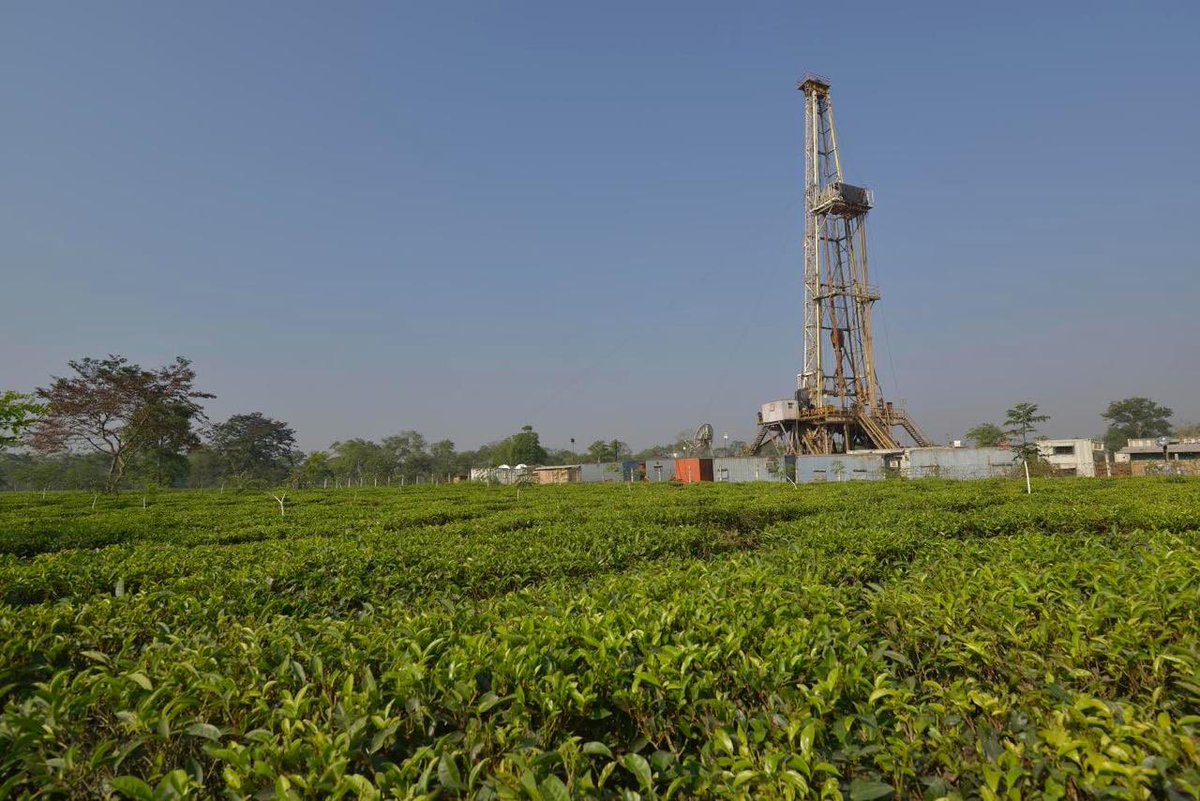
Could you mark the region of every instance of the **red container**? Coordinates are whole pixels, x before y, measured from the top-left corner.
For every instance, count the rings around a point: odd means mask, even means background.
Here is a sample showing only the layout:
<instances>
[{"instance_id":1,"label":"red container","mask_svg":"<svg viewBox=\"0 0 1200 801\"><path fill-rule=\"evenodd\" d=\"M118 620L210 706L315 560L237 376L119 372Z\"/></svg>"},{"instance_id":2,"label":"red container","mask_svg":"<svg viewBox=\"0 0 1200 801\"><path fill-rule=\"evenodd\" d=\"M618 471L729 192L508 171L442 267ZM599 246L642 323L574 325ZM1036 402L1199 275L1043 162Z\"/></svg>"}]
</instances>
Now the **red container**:
<instances>
[{"instance_id":1,"label":"red container","mask_svg":"<svg viewBox=\"0 0 1200 801\"><path fill-rule=\"evenodd\" d=\"M709 458L681 458L675 460L675 473L674 480L683 483L713 482L713 460Z\"/></svg>"}]
</instances>

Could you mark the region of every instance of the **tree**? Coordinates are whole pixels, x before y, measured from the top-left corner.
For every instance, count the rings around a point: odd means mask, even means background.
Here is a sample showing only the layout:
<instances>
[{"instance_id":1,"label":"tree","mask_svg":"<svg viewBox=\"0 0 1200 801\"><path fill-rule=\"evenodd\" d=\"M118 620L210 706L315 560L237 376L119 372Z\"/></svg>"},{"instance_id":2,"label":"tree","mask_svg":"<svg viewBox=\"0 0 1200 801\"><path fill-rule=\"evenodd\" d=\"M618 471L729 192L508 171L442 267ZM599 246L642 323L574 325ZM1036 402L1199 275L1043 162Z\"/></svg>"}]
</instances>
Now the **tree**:
<instances>
[{"instance_id":1,"label":"tree","mask_svg":"<svg viewBox=\"0 0 1200 801\"><path fill-rule=\"evenodd\" d=\"M377 443L359 438L333 443L330 448L331 455L329 466L337 478L344 482L356 482L363 485L369 478L375 484L381 478L385 481L395 473L397 465L395 455Z\"/></svg>"},{"instance_id":2,"label":"tree","mask_svg":"<svg viewBox=\"0 0 1200 801\"><path fill-rule=\"evenodd\" d=\"M1171 426L1169 420L1173 413L1171 409L1161 405L1148 398L1138 396L1112 402L1100 416L1110 423L1104 438L1106 449L1115 452L1124 447L1130 438L1152 438L1171 434Z\"/></svg>"},{"instance_id":3,"label":"tree","mask_svg":"<svg viewBox=\"0 0 1200 801\"><path fill-rule=\"evenodd\" d=\"M432 460L427 450L427 442L423 435L416 431L408 430L385 438L382 442L382 447L389 455L394 465L394 469L406 481L416 481L420 476L428 474L432 469Z\"/></svg>"},{"instance_id":4,"label":"tree","mask_svg":"<svg viewBox=\"0 0 1200 801\"><path fill-rule=\"evenodd\" d=\"M295 434L293 429L285 422L272 419L259 412L233 415L225 422L213 425L209 433L208 447L217 457L227 474L245 479L259 479L271 482L280 480L288 474L294 459Z\"/></svg>"},{"instance_id":5,"label":"tree","mask_svg":"<svg viewBox=\"0 0 1200 801\"><path fill-rule=\"evenodd\" d=\"M444 477L460 473L459 457L455 450L454 442L448 439L444 439L433 443L429 449L430 468L437 476Z\"/></svg>"},{"instance_id":6,"label":"tree","mask_svg":"<svg viewBox=\"0 0 1200 801\"><path fill-rule=\"evenodd\" d=\"M156 401L147 404L139 411L137 417L140 424L136 428L137 446L129 461L130 472L158 485L174 485L186 479L189 471L189 461L185 455L199 447L201 441L191 426L192 416L187 408L177 403Z\"/></svg>"},{"instance_id":7,"label":"tree","mask_svg":"<svg viewBox=\"0 0 1200 801\"><path fill-rule=\"evenodd\" d=\"M154 370L146 370L117 354L104 359L86 358L68 363L76 375L69 377L55 377L49 387L37 389L37 395L45 404L45 414L32 428L30 441L35 450L44 453L59 453L80 447L104 454L108 461L106 487L115 491L124 475L130 458L159 442L180 438L182 428L190 432L192 423L203 416L199 400L216 396L194 389L195 374L187 360L179 356L173 364Z\"/></svg>"},{"instance_id":8,"label":"tree","mask_svg":"<svg viewBox=\"0 0 1200 801\"><path fill-rule=\"evenodd\" d=\"M192 450L188 455L187 485L191 487L214 487L221 486L227 475L226 470L218 455L208 448L203 446Z\"/></svg>"},{"instance_id":9,"label":"tree","mask_svg":"<svg viewBox=\"0 0 1200 801\"><path fill-rule=\"evenodd\" d=\"M505 464L513 466L520 464L533 465L546 464L547 454L545 448L541 446L538 434L533 430L532 426L525 425L520 432L511 436L498 445L493 455L494 465Z\"/></svg>"},{"instance_id":10,"label":"tree","mask_svg":"<svg viewBox=\"0 0 1200 801\"><path fill-rule=\"evenodd\" d=\"M965 437L969 440L974 441L978 447L996 447L1001 446L1005 443L1007 436L1004 430L992 423L981 423L966 432Z\"/></svg>"},{"instance_id":11,"label":"tree","mask_svg":"<svg viewBox=\"0 0 1200 801\"><path fill-rule=\"evenodd\" d=\"M586 460L584 456L569 449L547 449L546 463L559 465L570 464L575 464L580 462Z\"/></svg>"},{"instance_id":12,"label":"tree","mask_svg":"<svg viewBox=\"0 0 1200 801\"><path fill-rule=\"evenodd\" d=\"M45 408L36 402L32 396L12 391L5 391L0 394L0 450L18 445L22 442L25 430L33 426Z\"/></svg>"},{"instance_id":13,"label":"tree","mask_svg":"<svg viewBox=\"0 0 1200 801\"><path fill-rule=\"evenodd\" d=\"M314 451L308 455L293 472L293 484L298 487L307 486L313 487L324 484L329 478L333 477L333 472L330 466L330 460L329 453L325 451Z\"/></svg>"},{"instance_id":14,"label":"tree","mask_svg":"<svg viewBox=\"0 0 1200 801\"><path fill-rule=\"evenodd\" d=\"M615 439L610 441L598 440L589 445L587 453L590 460L598 463L619 461L630 454L631 450L628 445L620 440Z\"/></svg>"},{"instance_id":15,"label":"tree","mask_svg":"<svg viewBox=\"0 0 1200 801\"><path fill-rule=\"evenodd\" d=\"M1036 461L1038 454L1036 443L1029 442L1029 435L1037 431L1037 424L1045 422L1051 418L1047 415L1038 415L1038 404L1022 402L1007 410L1005 423L1008 427L1006 433L1013 438L1020 437L1020 444L1014 444L1012 448L1017 458L1023 461Z\"/></svg>"},{"instance_id":16,"label":"tree","mask_svg":"<svg viewBox=\"0 0 1200 801\"><path fill-rule=\"evenodd\" d=\"M1175 427L1174 432L1175 436L1182 438L1200 438L1200 423L1192 422L1185 422Z\"/></svg>"}]
</instances>

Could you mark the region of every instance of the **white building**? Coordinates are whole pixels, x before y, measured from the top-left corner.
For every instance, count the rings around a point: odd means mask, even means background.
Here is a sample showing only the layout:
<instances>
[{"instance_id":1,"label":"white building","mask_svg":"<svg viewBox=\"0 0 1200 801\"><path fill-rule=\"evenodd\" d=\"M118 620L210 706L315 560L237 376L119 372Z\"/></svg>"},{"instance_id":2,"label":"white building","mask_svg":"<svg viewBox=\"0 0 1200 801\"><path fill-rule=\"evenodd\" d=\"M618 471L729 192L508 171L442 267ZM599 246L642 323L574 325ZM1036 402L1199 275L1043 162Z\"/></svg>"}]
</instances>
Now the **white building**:
<instances>
[{"instance_id":1,"label":"white building","mask_svg":"<svg viewBox=\"0 0 1200 801\"><path fill-rule=\"evenodd\" d=\"M1091 439L1047 439L1036 442L1040 456L1054 468L1066 474L1087 477L1096 477L1095 465L1097 446Z\"/></svg>"}]
</instances>

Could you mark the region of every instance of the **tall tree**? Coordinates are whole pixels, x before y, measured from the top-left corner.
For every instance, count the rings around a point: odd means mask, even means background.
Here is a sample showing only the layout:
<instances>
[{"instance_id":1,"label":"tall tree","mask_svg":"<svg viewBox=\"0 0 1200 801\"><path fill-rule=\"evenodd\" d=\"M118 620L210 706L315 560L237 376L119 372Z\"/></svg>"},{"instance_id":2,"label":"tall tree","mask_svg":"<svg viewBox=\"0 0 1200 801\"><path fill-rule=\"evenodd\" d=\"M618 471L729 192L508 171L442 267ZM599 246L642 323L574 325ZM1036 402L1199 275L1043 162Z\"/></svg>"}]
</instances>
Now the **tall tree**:
<instances>
[{"instance_id":1,"label":"tall tree","mask_svg":"<svg viewBox=\"0 0 1200 801\"><path fill-rule=\"evenodd\" d=\"M1138 396L1112 402L1100 416L1110 423L1104 438L1106 449L1115 452L1124 447L1130 438L1150 438L1164 436L1171 433L1170 417L1174 414L1171 409L1161 405L1146 397Z\"/></svg>"},{"instance_id":2,"label":"tall tree","mask_svg":"<svg viewBox=\"0 0 1200 801\"><path fill-rule=\"evenodd\" d=\"M427 450L427 442L424 436L417 431L407 430L382 439L382 447L389 453L395 464L395 470L405 481L415 481L421 476L428 474L432 469L432 461Z\"/></svg>"},{"instance_id":3,"label":"tall tree","mask_svg":"<svg viewBox=\"0 0 1200 801\"><path fill-rule=\"evenodd\" d=\"M546 464L547 452L540 442L539 436L532 426L527 425L522 427L521 431L509 437L498 446L493 456L493 460L496 465L507 464L514 466L519 464L534 465Z\"/></svg>"},{"instance_id":4,"label":"tall tree","mask_svg":"<svg viewBox=\"0 0 1200 801\"><path fill-rule=\"evenodd\" d=\"M243 478L276 481L287 475L293 462L295 439L294 431L286 422L275 420L258 412L232 415L227 421L211 426L208 448L217 455L227 474Z\"/></svg>"},{"instance_id":5,"label":"tall tree","mask_svg":"<svg viewBox=\"0 0 1200 801\"><path fill-rule=\"evenodd\" d=\"M222 486L228 475L227 469L217 454L210 449L202 446L191 451L188 455L187 486L192 487L213 487Z\"/></svg>"},{"instance_id":6,"label":"tall tree","mask_svg":"<svg viewBox=\"0 0 1200 801\"><path fill-rule=\"evenodd\" d=\"M313 487L324 484L328 479L333 477L333 472L330 466L330 457L327 451L313 451L297 467L293 473L294 483L298 486L308 486Z\"/></svg>"},{"instance_id":7,"label":"tall tree","mask_svg":"<svg viewBox=\"0 0 1200 801\"><path fill-rule=\"evenodd\" d=\"M969 440L974 441L978 447L994 447L1001 446L1006 440L1007 436L1004 430L992 423L981 423L966 432L965 437Z\"/></svg>"},{"instance_id":8,"label":"tall tree","mask_svg":"<svg viewBox=\"0 0 1200 801\"><path fill-rule=\"evenodd\" d=\"M0 392L0 450L20 444L25 430L33 426L44 409L43 405L36 403L33 396L11 391Z\"/></svg>"},{"instance_id":9,"label":"tall tree","mask_svg":"<svg viewBox=\"0 0 1200 801\"><path fill-rule=\"evenodd\" d=\"M192 416L189 409L178 403L154 401L145 405L138 413L140 424L137 429L140 442L129 463L132 474L161 485L174 485L186 479L189 469L189 463L185 453L189 453L199 447L201 441L192 427Z\"/></svg>"},{"instance_id":10,"label":"tall tree","mask_svg":"<svg viewBox=\"0 0 1200 801\"><path fill-rule=\"evenodd\" d=\"M1020 437L1020 443L1011 446L1017 457L1025 461L1036 461L1038 454L1036 444L1029 441L1030 434L1036 433L1038 424L1048 421L1050 416L1038 414L1038 405L1030 402L1022 402L1007 410L1006 415L1007 434L1014 439Z\"/></svg>"},{"instance_id":11,"label":"tall tree","mask_svg":"<svg viewBox=\"0 0 1200 801\"><path fill-rule=\"evenodd\" d=\"M433 443L429 449L430 469L441 478L460 473L459 457L455 450L454 442L448 439L444 439Z\"/></svg>"},{"instance_id":12,"label":"tall tree","mask_svg":"<svg viewBox=\"0 0 1200 801\"><path fill-rule=\"evenodd\" d=\"M616 439L609 441L597 440L588 446L588 455L590 460L598 463L618 461L631 453L629 446L622 441Z\"/></svg>"},{"instance_id":13,"label":"tall tree","mask_svg":"<svg viewBox=\"0 0 1200 801\"><path fill-rule=\"evenodd\" d=\"M49 387L37 389L37 395L45 404L45 414L31 430L31 445L42 453L64 452L79 447L104 454L108 460L107 489L114 490L119 486L131 458L158 442L180 439L182 430L190 432L192 423L203 415L199 400L216 396L194 389L195 374L188 361L180 356L173 364L154 370L146 370L117 354L104 359L86 358L68 363L76 375L68 377L55 377Z\"/></svg>"},{"instance_id":14,"label":"tall tree","mask_svg":"<svg viewBox=\"0 0 1200 801\"><path fill-rule=\"evenodd\" d=\"M333 443L330 448L331 457L328 466L339 480L347 482L355 482L359 484L385 482L396 473L398 466L394 452L376 442L358 438Z\"/></svg>"}]
</instances>

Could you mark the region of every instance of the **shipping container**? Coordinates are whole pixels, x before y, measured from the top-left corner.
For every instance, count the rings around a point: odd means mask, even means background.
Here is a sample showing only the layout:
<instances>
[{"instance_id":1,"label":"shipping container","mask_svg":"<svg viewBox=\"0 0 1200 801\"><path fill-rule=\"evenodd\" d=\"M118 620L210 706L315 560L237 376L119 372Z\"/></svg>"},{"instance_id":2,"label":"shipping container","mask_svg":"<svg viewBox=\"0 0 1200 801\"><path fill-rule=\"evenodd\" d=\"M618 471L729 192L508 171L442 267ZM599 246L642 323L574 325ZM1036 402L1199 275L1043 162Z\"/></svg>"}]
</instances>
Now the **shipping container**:
<instances>
[{"instance_id":1,"label":"shipping container","mask_svg":"<svg viewBox=\"0 0 1200 801\"><path fill-rule=\"evenodd\" d=\"M795 480L799 483L829 481L875 480L884 478L884 455L876 453L852 453L848 454L810 455L796 457Z\"/></svg>"},{"instance_id":2,"label":"shipping container","mask_svg":"<svg viewBox=\"0 0 1200 801\"><path fill-rule=\"evenodd\" d=\"M624 479L622 467L622 463L616 462L609 463L586 463L581 465L581 482L588 483L620 482Z\"/></svg>"},{"instance_id":3,"label":"shipping container","mask_svg":"<svg viewBox=\"0 0 1200 801\"><path fill-rule=\"evenodd\" d=\"M652 459L647 459L642 465L644 472L645 480L652 482L667 482L672 481L675 477L675 467L676 461L672 458L656 458Z\"/></svg>"},{"instance_id":4,"label":"shipping container","mask_svg":"<svg viewBox=\"0 0 1200 801\"><path fill-rule=\"evenodd\" d=\"M675 480L684 483L713 482L713 458L681 458L675 460Z\"/></svg>"},{"instance_id":5,"label":"shipping container","mask_svg":"<svg viewBox=\"0 0 1200 801\"><path fill-rule=\"evenodd\" d=\"M713 481L735 483L760 481L769 482L786 482L795 478L795 457L763 456L759 457L718 457L713 460Z\"/></svg>"}]
</instances>

